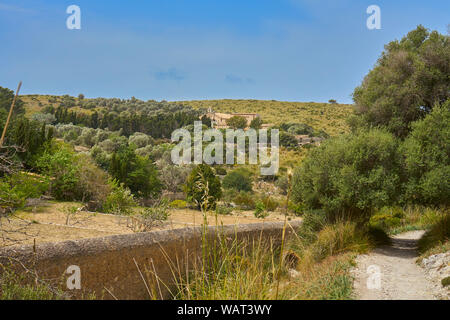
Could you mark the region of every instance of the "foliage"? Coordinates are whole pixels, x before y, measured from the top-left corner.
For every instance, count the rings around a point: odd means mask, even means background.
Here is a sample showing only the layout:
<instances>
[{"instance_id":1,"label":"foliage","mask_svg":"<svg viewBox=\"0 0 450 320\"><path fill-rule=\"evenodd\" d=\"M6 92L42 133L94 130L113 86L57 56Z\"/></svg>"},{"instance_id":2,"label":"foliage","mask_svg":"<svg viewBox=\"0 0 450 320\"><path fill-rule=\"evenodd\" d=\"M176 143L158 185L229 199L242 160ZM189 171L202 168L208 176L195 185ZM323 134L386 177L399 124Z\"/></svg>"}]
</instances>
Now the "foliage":
<instances>
[{"instance_id":1,"label":"foliage","mask_svg":"<svg viewBox=\"0 0 450 320\"><path fill-rule=\"evenodd\" d=\"M373 209L396 202L401 192L401 172L400 167L401 161L395 138L385 130L372 130L362 131L356 135L347 135L326 141L319 147L312 150L309 155L295 172L293 177L292 196L294 202L303 203L307 210L323 209L328 215L336 217L342 215L353 218L368 218L373 213Z\"/></svg>"},{"instance_id":2,"label":"foliage","mask_svg":"<svg viewBox=\"0 0 450 320\"><path fill-rule=\"evenodd\" d=\"M58 107L49 106L46 111L52 114L56 117L58 123L71 123L75 125L80 125L96 129L96 128L107 129L110 131L116 131L121 130L126 137L136 132L141 132L156 138L170 138L172 132L176 129L192 123L197 120L201 112L194 110L189 107L183 106L173 103L150 101L145 102L134 98L128 100L99 98L95 99L81 99L77 101L72 97L66 96L61 99Z\"/></svg>"},{"instance_id":3,"label":"foliage","mask_svg":"<svg viewBox=\"0 0 450 320\"><path fill-rule=\"evenodd\" d=\"M293 149L298 147L299 143L298 141L293 134L284 131L280 131L279 136L279 140L280 146L282 146L289 149Z\"/></svg>"},{"instance_id":4,"label":"foliage","mask_svg":"<svg viewBox=\"0 0 450 320\"><path fill-rule=\"evenodd\" d=\"M8 269L0 270L2 276L0 278L0 300L53 300L64 299L64 293L60 290L55 290L48 284L41 281L37 281L37 279L30 279L24 274L18 274Z\"/></svg>"},{"instance_id":5,"label":"foliage","mask_svg":"<svg viewBox=\"0 0 450 320\"><path fill-rule=\"evenodd\" d=\"M132 212L132 207L136 205L136 203L132 194L131 191L122 184L115 180L111 180L110 183L111 189L111 193L107 197L104 204L103 209L106 213L121 215L130 215Z\"/></svg>"},{"instance_id":6,"label":"foliage","mask_svg":"<svg viewBox=\"0 0 450 320\"><path fill-rule=\"evenodd\" d=\"M440 245L450 240L450 215L447 211L442 215L438 221L434 223L418 242L419 251L422 253L432 248Z\"/></svg>"},{"instance_id":7,"label":"foliage","mask_svg":"<svg viewBox=\"0 0 450 320\"><path fill-rule=\"evenodd\" d=\"M226 120L226 125L234 129L245 129L247 126L247 119L241 116L234 116Z\"/></svg>"},{"instance_id":8,"label":"foliage","mask_svg":"<svg viewBox=\"0 0 450 320\"><path fill-rule=\"evenodd\" d=\"M406 196L408 200L414 203L433 205L450 205L450 99L444 105L434 107L431 113L423 119L413 123L411 133L404 143L402 149L405 159L405 163L408 179L406 190Z\"/></svg>"},{"instance_id":9,"label":"foliage","mask_svg":"<svg viewBox=\"0 0 450 320\"><path fill-rule=\"evenodd\" d=\"M46 144L50 143L53 135L53 131L51 128L47 129L46 125L36 121L31 121L24 117L18 117L12 122L9 130L8 130L6 142L9 145L15 145L21 148L17 155L22 163L29 168L34 168L36 159L42 152Z\"/></svg>"},{"instance_id":10,"label":"foliage","mask_svg":"<svg viewBox=\"0 0 450 320\"><path fill-rule=\"evenodd\" d=\"M376 211L369 221L369 226L381 229L390 234L396 234L407 231L428 229L432 225L436 223L441 218L443 213L438 209L414 205L409 205L405 207L394 206L384 207Z\"/></svg>"},{"instance_id":11,"label":"foliage","mask_svg":"<svg viewBox=\"0 0 450 320\"><path fill-rule=\"evenodd\" d=\"M79 179L80 164L77 163L75 159L75 154L67 145L60 143L52 143L47 146L41 157L37 159L36 164L42 173L52 178L50 185L50 192L57 200L69 200L80 199L81 195L81 191L78 187Z\"/></svg>"},{"instance_id":12,"label":"foliage","mask_svg":"<svg viewBox=\"0 0 450 320\"><path fill-rule=\"evenodd\" d=\"M250 128L252 128L256 130L261 129L261 127L263 123L262 119L259 117L257 117L251 121L250 124Z\"/></svg>"},{"instance_id":13,"label":"foliage","mask_svg":"<svg viewBox=\"0 0 450 320\"><path fill-rule=\"evenodd\" d=\"M134 232L147 232L151 230L156 227L161 226L169 218L170 214L168 210L169 205L166 201L162 201L162 202L155 205L151 207L146 208L138 214L131 216L131 222L130 226Z\"/></svg>"},{"instance_id":14,"label":"foliage","mask_svg":"<svg viewBox=\"0 0 450 320\"><path fill-rule=\"evenodd\" d=\"M269 215L267 211L264 209L266 209L263 202L259 201L258 201L255 206L254 216L257 218L265 218Z\"/></svg>"},{"instance_id":15,"label":"foliage","mask_svg":"<svg viewBox=\"0 0 450 320\"><path fill-rule=\"evenodd\" d=\"M416 29L410 32L399 41L395 40L386 45L385 49L375 66L364 79L361 85L354 90L353 96L357 107L357 111L365 125L374 126L384 126L391 132L399 137L405 137L409 132L411 122L422 118L429 113L436 103L442 103L450 97L450 83L448 79L450 72L450 44L449 37L441 34L436 31L430 32L420 24Z\"/></svg>"},{"instance_id":16,"label":"foliage","mask_svg":"<svg viewBox=\"0 0 450 320\"><path fill-rule=\"evenodd\" d=\"M225 168L221 167L216 167L214 168L217 175L225 176L227 174L227 170Z\"/></svg>"},{"instance_id":17,"label":"foliage","mask_svg":"<svg viewBox=\"0 0 450 320\"><path fill-rule=\"evenodd\" d=\"M179 209L183 209L187 208L187 204L188 205L186 201L182 200L175 200L173 201L168 205L172 208Z\"/></svg>"},{"instance_id":18,"label":"foliage","mask_svg":"<svg viewBox=\"0 0 450 320\"><path fill-rule=\"evenodd\" d=\"M217 214L222 215L228 215L232 214L233 210L233 208L225 205L217 205L215 211Z\"/></svg>"},{"instance_id":19,"label":"foliage","mask_svg":"<svg viewBox=\"0 0 450 320\"><path fill-rule=\"evenodd\" d=\"M80 169L78 172L78 176L77 187L80 191L81 201L89 203L89 210L96 211L102 207L111 191L111 186L108 181L109 177L107 173L98 167L90 157L86 154L78 154L75 159L75 161Z\"/></svg>"},{"instance_id":20,"label":"foliage","mask_svg":"<svg viewBox=\"0 0 450 320\"><path fill-rule=\"evenodd\" d=\"M289 187L289 180L287 176L288 175L283 175L279 177L278 176L277 182L276 180L275 184L280 190L282 195L287 195Z\"/></svg>"},{"instance_id":21,"label":"foliage","mask_svg":"<svg viewBox=\"0 0 450 320\"><path fill-rule=\"evenodd\" d=\"M300 203L295 203L291 201L289 201L288 206L288 211L292 213L296 216L301 216L303 215L304 209L303 205Z\"/></svg>"},{"instance_id":22,"label":"foliage","mask_svg":"<svg viewBox=\"0 0 450 320\"><path fill-rule=\"evenodd\" d=\"M46 113L34 113L31 118L33 121L37 121L41 123L43 123L49 125L55 122L56 121L56 117L54 115Z\"/></svg>"},{"instance_id":23,"label":"foliage","mask_svg":"<svg viewBox=\"0 0 450 320\"><path fill-rule=\"evenodd\" d=\"M138 196L155 198L161 193L162 185L159 179L159 175L155 165L147 158L136 155L133 148L129 146L120 148L118 152L113 153L109 167L109 171L112 177L122 183L131 190L134 194Z\"/></svg>"},{"instance_id":24,"label":"foliage","mask_svg":"<svg viewBox=\"0 0 450 320\"><path fill-rule=\"evenodd\" d=\"M4 110L8 115L15 93L11 90L7 88L4 88L0 86L0 110ZM13 114L16 115L21 115L25 114L24 103L20 97L19 96L16 100L14 109ZM3 122L0 126L1 129L3 129Z\"/></svg>"},{"instance_id":25,"label":"foliage","mask_svg":"<svg viewBox=\"0 0 450 320\"><path fill-rule=\"evenodd\" d=\"M172 192L178 192L182 191L182 187L190 173L191 167L186 165L180 166L171 164L170 160L161 159L155 163L159 171L159 178L165 190Z\"/></svg>"},{"instance_id":26,"label":"foliage","mask_svg":"<svg viewBox=\"0 0 450 320\"><path fill-rule=\"evenodd\" d=\"M191 172L186 182L186 192L188 200L200 209L202 204L206 201L207 202L206 209L215 209L216 203L222 196L222 192L220 179L217 177L211 167L205 164L200 164L195 167ZM205 199L205 195L207 195L208 199Z\"/></svg>"},{"instance_id":27,"label":"foliage","mask_svg":"<svg viewBox=\"0 0 450 320\"><path fill-rule=\"evenodd\" d=\"M49 183L47 178L24 172L19 172L12 175L0 179L0 213L8 213L15 209L19 208L25 205L26 200L30 198L39 198L48 188Z\"/></svg>"},{"instance_id":28,"label":"foliage","mask_svg":"<svg viewBox=\"0 0 450 320\"><path fill-rule=\"evenodd\" d=\"M242 168L231 171L224 178L222 182L224 188L229 189L234 189L238 191L245 191L247 192L252 191L252 183L251 172L243 168Z\"/></svg>"},{"instance_id":29,"label":"foliage","mask_svg":"<svg viewBox=\"0 0 450 320\"><path fill-rule=\"evenodd\" d=\"M247 210L251 210L255 208L255 202L251 193L242 191L235 196L233 202L241 208Z\"/></svg>"},{"instance_id":30,"label":"foliage","mask_svg":"<svg viewBox=\"0 0 450 320\"><path fill-rule=\"evenodd\" d=\"M239 100L227 99L222 100L199 100L179 102L186 106L191 106L196 109L206 109L211 106L216 112L235 113L244 111L248 113L254 113L259 114L266 123L277 125L292 121L292 119L301 119L306 124L314 127L317 131L324 130L332 136L336 136L348 132L349 130L346 120L353 112L353 105L334 104L332 108L328 103L300 102L287 102L271 100L247 100L243 99Z\"/></svg>"},{"instance_id":31,"label":"foliage","mask_svg":"<svg viewBox=\"0 0 450 320\"><path fill-rule=\"evenodd\" d=\"M266 210L269 211L274 211L278 208L279 204L276 200L271 197L267 195L263 195L261 198L261 202L263 203Z\"/></svg>"}]
</instances>

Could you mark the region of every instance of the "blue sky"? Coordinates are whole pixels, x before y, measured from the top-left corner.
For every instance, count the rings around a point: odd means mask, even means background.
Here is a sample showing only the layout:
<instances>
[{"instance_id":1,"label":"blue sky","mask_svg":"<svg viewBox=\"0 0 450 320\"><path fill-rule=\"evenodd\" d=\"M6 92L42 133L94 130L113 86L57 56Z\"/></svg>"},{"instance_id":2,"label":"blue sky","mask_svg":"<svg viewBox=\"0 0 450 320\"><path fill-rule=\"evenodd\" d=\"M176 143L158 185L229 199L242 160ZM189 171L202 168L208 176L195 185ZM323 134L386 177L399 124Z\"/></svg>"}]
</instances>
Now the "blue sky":
<instances>
[{"instance_id":1,"label":"blue sky","mask_svg":"<svg viewBox=\"0 0 450 320\"><path fill-rule=\"evenodd\" d=\"M387 42L401 37L419 24L446 34L450 18L450 1L444 0L369 0L164 0L128 1L102 0L0 0L0 86L15 88L19 80L23 81L22 94L83 94L87 97L113 97L164 100L217 99L227 98L246 99L271 99L287 101L312 101L325 102L332 98L345 103L351 103L351 93L373 66ZM66 8L73 3L81 8L81 30L67 30L66 25ZM381 9L382 30L367 30L367 6L377 4Z\"/></svg>"}]
</instances>

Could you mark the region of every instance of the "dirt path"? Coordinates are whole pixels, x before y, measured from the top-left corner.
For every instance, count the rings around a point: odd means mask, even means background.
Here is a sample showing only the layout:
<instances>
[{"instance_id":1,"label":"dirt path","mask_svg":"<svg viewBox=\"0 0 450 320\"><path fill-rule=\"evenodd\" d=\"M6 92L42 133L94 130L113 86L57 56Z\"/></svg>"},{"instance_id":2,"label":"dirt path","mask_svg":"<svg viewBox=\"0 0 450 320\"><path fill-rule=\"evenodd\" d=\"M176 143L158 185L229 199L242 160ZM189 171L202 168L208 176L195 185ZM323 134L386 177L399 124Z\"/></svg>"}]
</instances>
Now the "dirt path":
<instances>
[{"instance_id":1,"label":"dirt path","mask_svg":"<svg viewBox=\"0 0 450 320\"><path fill-rule=\"evenodd\" d=\"M424 271L416 262L418 254L416 249L418 240L422 235L424 231L414 231L401 234L393 237L391 246L384 246L373 250L370 254L358 256L356 260L358 266L353 270L355 278L354 285L356 298L362 300L430 300L435 299L436 291L431 282L427 279ZM379 273L380 281L376 281Z\"/></svg>"}]
</instances>

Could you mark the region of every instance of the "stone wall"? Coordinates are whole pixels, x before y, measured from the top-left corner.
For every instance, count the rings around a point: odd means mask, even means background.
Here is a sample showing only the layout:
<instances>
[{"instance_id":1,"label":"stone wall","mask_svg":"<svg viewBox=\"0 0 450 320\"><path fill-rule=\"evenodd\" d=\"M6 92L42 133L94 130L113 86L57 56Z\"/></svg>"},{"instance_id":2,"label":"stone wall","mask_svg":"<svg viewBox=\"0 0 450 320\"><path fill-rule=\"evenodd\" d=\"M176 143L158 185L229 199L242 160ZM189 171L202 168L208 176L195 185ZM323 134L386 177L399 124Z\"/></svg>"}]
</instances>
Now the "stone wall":
<instances>
[{"instance_id":1,"label":"stone wall","mask_svg":"<svg viewBox=\"0 0 450 320\"><path fill-rule=\"evenodd\" d=\"M201 228L197 227L132 234L41 244L35 247L32 245L16 246L0 249L0 265L10 265L13 269L21 270L25 267L36 272L41 279L57 281L65 285L65 279L69 276L64 273L70 265L79 266L81 271L81 290L72 290L76 297L81 298L85 293L95 292L97 298L110 299L114 297L120 299L149 299L149 293L145 283L157 298L171 298L170 288L173 288L174 271L190 269L201 251ZM248 241L271 240L278 244L281 240L284 222L267 222L251 224L219 227L208 227L209 244L219 231L229 242L235 239ZM291 221L286 229L287 237L300 225L301 221ZM159 280L159 287L155 278L155 273Z\"/></svg>"}]
</instances>

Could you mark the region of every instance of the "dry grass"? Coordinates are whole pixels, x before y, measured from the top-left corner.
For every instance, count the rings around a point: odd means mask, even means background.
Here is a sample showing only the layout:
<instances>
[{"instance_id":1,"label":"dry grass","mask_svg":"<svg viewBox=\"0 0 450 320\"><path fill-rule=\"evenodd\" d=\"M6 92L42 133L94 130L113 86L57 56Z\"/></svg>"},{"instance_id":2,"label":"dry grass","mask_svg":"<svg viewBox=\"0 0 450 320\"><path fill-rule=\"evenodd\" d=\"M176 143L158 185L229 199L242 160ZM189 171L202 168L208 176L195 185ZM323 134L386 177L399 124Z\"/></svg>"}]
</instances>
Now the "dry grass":
<instances>
[{"instance_id":1,"label":"dry grass","mask_svg":"<svg viewBox=\"0 0 450 320\"><path fill-rule=\"evenodd\" d=\"M225 99L221 100L203 100L181 101L182 104L188 105L198 109L202 108L206 109L210 107L216 112L235 113L258 113L262 118L265 123L278 124L292 122L296 122L308 124L317 130L324 130L332 136L335 136L349 131L346 121L347 117L354 111L352 105L334 104L307 102L286 102L271 100L240 100Z\"/></svg>"},{"instance_id":2,"label":"dry grass","mask_svg":"<svg viewBox=\"0 0 450 320\"><path fill-rule=\"evenodd\" d=\"M248 243L234 241L230 243L225 239L219 238L213 247L209 242L202 244L209 249L206 255L202 256L191 272L183 272L172 265L178 284L178 292L173 295L175 299L207 300L212 299L257 299L261 300L282 299L350 299L352 295L352 278L349 271L353 265L353 257L358 253L366 251L374 245L371 241L369 236L354 223L344 221L334 224L330 224L320 218L314 217L306 217L312 221L306 221L295 236L288 241L282 248L262 239Z\"/></svg>"}]
</instances>

